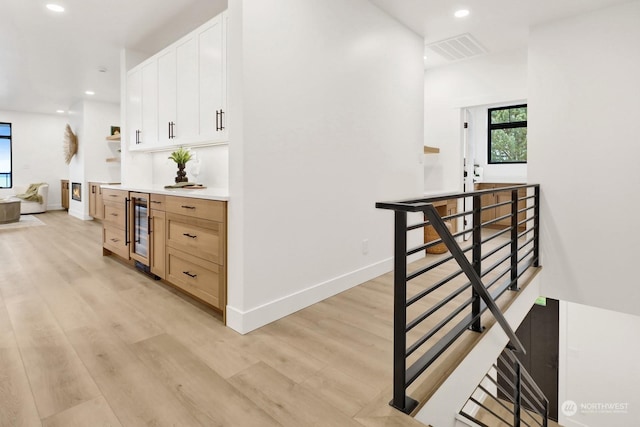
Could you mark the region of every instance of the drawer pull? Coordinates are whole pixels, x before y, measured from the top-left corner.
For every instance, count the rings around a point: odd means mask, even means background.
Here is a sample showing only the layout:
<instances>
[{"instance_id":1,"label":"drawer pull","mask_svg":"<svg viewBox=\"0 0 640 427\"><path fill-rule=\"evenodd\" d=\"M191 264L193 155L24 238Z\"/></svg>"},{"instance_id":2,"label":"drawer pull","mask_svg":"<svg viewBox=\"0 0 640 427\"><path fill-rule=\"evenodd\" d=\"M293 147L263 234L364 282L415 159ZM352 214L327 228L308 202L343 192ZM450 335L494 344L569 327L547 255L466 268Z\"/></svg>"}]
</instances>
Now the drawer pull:
<instances>
[{"instance_id":1,"label":"drawer pull","mask_svg":"<svg viewBox=\"0 0 640 427\"><path fill-rule=\"evenodd\" d=\"M157 204L161 204L163 202L155 200L151 200L151 203Z\"/></svg>"},{"instance_id":2,"label":"drawer pull","mask_svg":"<svg viewBox=\"0 0 640 427\"><path fill-rule=\"evenodd\" d=\"M111 238L110 240L115 243L119 242L121 240L116 238Z\"/></svg>"},{"instance_id":3,"label":"drawer pull","mask_svg":"<svg viewBox=\"0 0 640 427\"><path fill-rule=\"evenodd\" d=\"M109 194L109 197L118 197L118 195L114 194Z\"/></svg>"},{"instance_id":4,"label":"drawer pull","mask_svg":"<svg viewBox=\"0 0 640 427\"><path fill-rule=\"evenodd\" d=\"M197 276L197 274L191 274L190 272L186 271L185 271L182 273L192 278L196 278Z\"/></svg>"},{"instance_id":5,"label":"drawer pull","mask_svg":"<svg viewBox=\"0 0 640 427\"><path fill-rule=\"evenodd\" d=\"M181 205L182 208L189 209L196 209L196 207L194 206L185 205Z\"/></svg>"},{"instance_id":6,"label":"drawer pull","mask_svg":"<svg viewBox=\"0 0 640 427\"><path fill-rule=\"evenodd\" d=\"M194 239L198 236L196 235L192 235L188 233L183 233L183 237L184 236Z\"/></svg>"},{"instance_id":7,"label":"drawer pull","mask_svg":"<svg viewBox=\"0 0 640 427\"><path fill-rule=\"evenodd\" d=\"M116 216L114 217L120 216L116 213L112 213L109 215L114 216Z\"/></svg>"}]
</instances>

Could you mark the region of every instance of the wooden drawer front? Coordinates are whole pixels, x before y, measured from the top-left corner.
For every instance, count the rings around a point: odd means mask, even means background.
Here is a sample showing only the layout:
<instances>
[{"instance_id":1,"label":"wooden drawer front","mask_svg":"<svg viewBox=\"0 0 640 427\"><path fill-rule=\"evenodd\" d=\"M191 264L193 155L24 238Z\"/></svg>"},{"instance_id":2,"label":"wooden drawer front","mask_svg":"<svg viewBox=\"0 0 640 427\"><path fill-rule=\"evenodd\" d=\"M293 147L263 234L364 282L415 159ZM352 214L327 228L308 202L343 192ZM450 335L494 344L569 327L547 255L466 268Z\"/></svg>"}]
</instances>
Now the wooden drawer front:
<instances>
[{"instance_id":1,"label":"wooden drawer front","mask_svg":"<svg viewBox=\"0 0 640 427\"><path fill-rule=\"evenodd\" d=\"M165 199L167 212L175 213L185 215L191 217L204 219L221 222L226 222L226 203L219 201L191 198L171 196L166 196Z\"/></svg>"},{"instance_id":2,"label":"wooden drawer front","mask_svg":"<svg viewBox=\"0 0 640 427\"><path fill-rule=\"evenodd\" d=\"M125 206L120 204L104 203L104 222L123 229L124 230L126 222L125 213Z\"/></svg>"},{"instance_id":3,"label":"wooden drawer front","mask_svg":"<svg viewBox=\"0 0 640 427\"><path fill-rule=\"evenodd\" d=\"M217 308L222 308L222 303L224 299L221 291L224 287L224 276L223 269L216 264L206 261L188 256L177 250L169 247L168 252L167 277L170 282L191 294Z\"/></svg>"},{"instance_id":4,"label":"wooden drawer front","mask_svg":"<svg viewBox=\"0 0 640 427\"><path fill-rule=\"evenodd\" d=\"M153 194L154 193L150 194L150 209L158 210L161 211L165 211L166 202L165 201L165 195Z\"/></svg>"},{"instance_id":5,"label":"wooden drawer front","mask_svg":"<svg viewBox=\"0 0 640 427\"><path fill-rule=\"evenodd\" d=\"M129 249L126 244L124 231L118 228L110 227L103 227L103 246L107 249L116 254L126 259L130 258L129 257Z\"/></svg>"},{"instance_id":6,"label":"wooden drawer front","mask_svg":"<svg viewBox=\"0 0 640 427\"><path fill-rule=\"evenodd\" d=\"M128 196L128 191L121 190L107 189L103 189L102 192L104 202L118 203L123 205L125 204L125 200Z\"/></svg>"},{"instance_id":7,"label":"wooden drawer front","mask_svg":"<svg viewBox=\"0 0 640 427\"><path fill-rule=\"evenodd\" d=\"M217 264L223 264L224 244L224 236L220 234L223 225L217 222L201 220L196 220L184 216L169 214L167 217L167 242L168 246L178 249L192 255Z\"/></svg>"}]
</instances>

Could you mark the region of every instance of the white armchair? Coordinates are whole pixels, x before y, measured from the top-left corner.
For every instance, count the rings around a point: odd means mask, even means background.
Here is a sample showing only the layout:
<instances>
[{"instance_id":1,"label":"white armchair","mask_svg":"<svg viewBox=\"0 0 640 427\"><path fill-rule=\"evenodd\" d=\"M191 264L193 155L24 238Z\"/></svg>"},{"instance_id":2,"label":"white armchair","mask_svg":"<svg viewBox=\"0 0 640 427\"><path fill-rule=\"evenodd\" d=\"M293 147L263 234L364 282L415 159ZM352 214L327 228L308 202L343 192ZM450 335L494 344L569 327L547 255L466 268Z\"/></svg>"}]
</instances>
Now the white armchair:
<instances>
[{"instance_id":1,"label":"white armchair","mask_svg":"<svg viewBox=\"0 0 640 427\"><path fill-rule=\"evenodd\" d=\"M42 202L40 203L36 201L30 201L19 199L14 196L12 199L19 200L21 201L20 213L23 214L41 213L46 212L47 208L48 198L48 194L49 184L42 184L38 189L38 193L42 198ZM20 189L16 187L16 193L21 194L25 192L27 188Z\"/></svg>"}]
</instances>

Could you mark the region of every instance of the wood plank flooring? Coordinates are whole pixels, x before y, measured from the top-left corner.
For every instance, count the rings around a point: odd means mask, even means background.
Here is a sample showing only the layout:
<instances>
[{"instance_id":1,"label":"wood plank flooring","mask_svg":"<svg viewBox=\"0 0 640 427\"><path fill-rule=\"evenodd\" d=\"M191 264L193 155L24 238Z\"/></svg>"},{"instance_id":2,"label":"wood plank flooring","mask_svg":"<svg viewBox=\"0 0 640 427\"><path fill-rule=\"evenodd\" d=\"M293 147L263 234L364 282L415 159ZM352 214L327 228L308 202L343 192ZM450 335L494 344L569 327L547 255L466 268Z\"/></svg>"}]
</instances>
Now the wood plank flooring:
<instances>
[{"instance_id":1,"label":"wood plank flooring","mask_svg":"<svg viewBox=\"0 0 640 427\"><path fill-rule=\"evenodd\" d=\"M390 273L243 336L224 326L215 313L160 282L155 281L110 257L101 256L101 223L74 219L61 210L38 215L46 226L0 231L0 426L335 426L421 426L418 422L388 406L392 393L392 290Z\"/></svg>"}]
</instances>

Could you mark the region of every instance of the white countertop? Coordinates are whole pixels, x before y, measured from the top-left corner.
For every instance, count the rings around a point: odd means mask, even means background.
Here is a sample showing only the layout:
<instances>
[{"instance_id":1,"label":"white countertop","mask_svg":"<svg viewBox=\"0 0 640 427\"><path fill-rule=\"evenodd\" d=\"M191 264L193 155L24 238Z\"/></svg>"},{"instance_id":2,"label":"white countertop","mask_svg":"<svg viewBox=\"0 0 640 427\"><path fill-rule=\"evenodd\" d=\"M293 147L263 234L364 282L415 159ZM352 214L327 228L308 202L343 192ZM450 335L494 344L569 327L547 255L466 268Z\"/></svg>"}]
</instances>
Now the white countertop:
<instances>
[{"instance_id":1,"label":"white countertop","mask_svg":"<svg viewBox=\"0 0 640 427\"><path fill-rule=\"evenodd\" d=\"M101 185L101 188L121 190L145 193L152 193L166 195L186 197L222 201L229 201L228 189L213 188L195 189L167 189L163 186L141 187L117 185Z\"/></svg>"}]
</instances>

